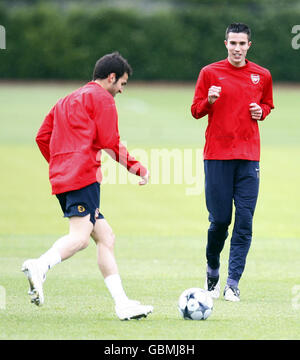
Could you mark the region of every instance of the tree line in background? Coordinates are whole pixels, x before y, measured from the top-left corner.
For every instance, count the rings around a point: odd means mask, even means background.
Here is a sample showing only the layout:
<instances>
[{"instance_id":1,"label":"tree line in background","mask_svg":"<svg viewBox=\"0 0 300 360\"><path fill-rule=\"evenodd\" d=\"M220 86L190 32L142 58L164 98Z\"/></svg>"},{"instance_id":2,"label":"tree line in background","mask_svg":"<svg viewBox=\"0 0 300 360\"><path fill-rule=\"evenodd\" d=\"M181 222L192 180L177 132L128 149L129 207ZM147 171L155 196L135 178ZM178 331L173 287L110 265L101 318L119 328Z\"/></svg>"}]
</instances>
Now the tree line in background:
<instances>
[{"instance_id":1,"label":"tree line in background","mask_svg":"<svg viewBox=\"0 0 300 360\"><path fill-rule=\"evenodd\" d=\"M275 81L300 81L300 50L295 50L292 46L292 29L295 24L300 24L300 7L298 2L267 1L237 1L235 6L217 0L213 3L190 0L186 2L172 0L167 8L156 9L143 8L142 3L138 1L139 7L131 5L122 7L105 5L101 2L43 1L15 2L15 6L4 1L0 2L0 24L6 28L6 50L0 50L0 79L61 79L90 80L95 61L104 54L117 50L127 59L134 69L133 80L159 80L194 81L202 67L209 63L223 59L227 54L224 45L225 28L232 22L245 22L251 27L253 44L248 54L248 59L270 69Z\"/></svg>"}]
</instances>

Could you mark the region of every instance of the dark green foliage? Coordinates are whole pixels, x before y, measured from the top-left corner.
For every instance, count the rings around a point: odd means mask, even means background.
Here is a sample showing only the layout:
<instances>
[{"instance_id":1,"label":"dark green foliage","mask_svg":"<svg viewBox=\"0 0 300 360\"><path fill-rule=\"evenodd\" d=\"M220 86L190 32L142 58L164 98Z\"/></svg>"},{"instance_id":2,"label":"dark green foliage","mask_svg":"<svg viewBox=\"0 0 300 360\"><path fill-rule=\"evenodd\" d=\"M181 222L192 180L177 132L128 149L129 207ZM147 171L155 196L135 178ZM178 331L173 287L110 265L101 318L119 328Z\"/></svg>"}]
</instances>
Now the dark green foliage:
<instances>
[{"instance_id":1,"label":"dark green foliage","mask_svg":"<svg viewBox=\"0 0 300 360\"><path fill-rule=\"evenodd\" d=\"M0 24L6 28L6 50L0 50L0 78L43 79L70 79L87 80L91 79L93 68L97 59L106 53L117 50L128 59L134 70L133 79L138 80L195 80L201 67L209 63L225 58L227 54L223 41L226 27L230 22L244 22L251 26L253 45L248 54L249 59L270 69L275 81L300 81L300 50L292 49L291 42L294 35L290 32L294 25L299 23L300 8L297 2L263 1L239 1L232 5L226 2L191 1L169 1L169 8L142 9L141 4L137 7L105 7L101 2L78 2L66 1L61 3L48 1L15 2L15 6L4 1L0 2Z\"/></svg>"}]
</instances>

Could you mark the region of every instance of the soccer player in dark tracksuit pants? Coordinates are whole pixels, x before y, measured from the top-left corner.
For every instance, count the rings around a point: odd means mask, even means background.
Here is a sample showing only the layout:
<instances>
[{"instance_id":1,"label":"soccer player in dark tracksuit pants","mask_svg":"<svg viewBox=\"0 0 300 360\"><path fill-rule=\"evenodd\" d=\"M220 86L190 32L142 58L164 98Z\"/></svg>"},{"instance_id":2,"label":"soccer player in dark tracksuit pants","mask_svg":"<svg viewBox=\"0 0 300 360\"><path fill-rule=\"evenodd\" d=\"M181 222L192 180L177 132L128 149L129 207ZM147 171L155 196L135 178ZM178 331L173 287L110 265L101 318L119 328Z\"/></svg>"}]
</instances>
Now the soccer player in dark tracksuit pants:
<instances>
[{"instance_id":1,"label":"soccer player in dark tracksuit pants","mask_svg":"<svg viewBox=\"0 0 300 360\"><path fill-rule=\"evenodd\" d=\"M219 277L220 255L228 234L228 228L232 219L233 203L235 207L235 221L231 240L230 249L227 281L224 292L224 299L231 301L240 301L240 294L238 284L244 270L247 256L250 247L252 236L252 224L259 188L260 137L257 121L264 120L274 107L272 93L272 78L268 70L246 59L246 55L251 43L251 31L246 24L234 23L227 27L225 45L228 51L227 59L208 65L201 70L197 81L193 103L191 108L192 114L197 119L208 114L208 124L205 135L206 139L204 151L205 189L206 203L209 214L210 225L208 233L206 252L207 264L207 274L205 287L215 299L220 296L220 281Z\"/></svg>"}]
</instances>

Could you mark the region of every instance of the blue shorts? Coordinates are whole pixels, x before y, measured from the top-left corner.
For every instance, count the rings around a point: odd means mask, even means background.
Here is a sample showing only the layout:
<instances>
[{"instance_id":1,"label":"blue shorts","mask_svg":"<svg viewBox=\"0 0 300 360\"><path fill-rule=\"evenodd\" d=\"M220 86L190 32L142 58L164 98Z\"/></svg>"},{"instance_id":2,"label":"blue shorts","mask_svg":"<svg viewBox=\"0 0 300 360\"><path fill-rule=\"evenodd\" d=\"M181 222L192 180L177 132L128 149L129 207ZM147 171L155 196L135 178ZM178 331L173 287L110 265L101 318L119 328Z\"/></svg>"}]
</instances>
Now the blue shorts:
<instances>
[{"instance_id":1,"label":"blue shorts","mask_svg":"<svg viewBox=\"0 0 300 360\"><path fill-rule=\"evenodd\" d=\"M100 202L100 183L96 182L83 188L55 195L58 199L63 212L65 217L80 216L82 217L90 214L90 220L94 226L97 219L102 219L105 217L99 212Z\"/></svg>"}]
</instances>

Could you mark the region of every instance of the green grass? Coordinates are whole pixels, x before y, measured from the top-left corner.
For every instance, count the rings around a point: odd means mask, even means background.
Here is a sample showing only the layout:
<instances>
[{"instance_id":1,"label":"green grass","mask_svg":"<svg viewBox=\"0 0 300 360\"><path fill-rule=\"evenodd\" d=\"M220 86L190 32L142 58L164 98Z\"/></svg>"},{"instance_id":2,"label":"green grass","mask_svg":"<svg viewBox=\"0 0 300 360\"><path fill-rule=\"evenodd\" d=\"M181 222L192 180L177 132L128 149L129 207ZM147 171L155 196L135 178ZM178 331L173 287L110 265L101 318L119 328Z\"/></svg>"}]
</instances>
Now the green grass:
<instances>
[{"instance_id":1,"label":"green grass","mask_svg":"<svg viewBox=\"0 0 300 360\"><path fill-rule=\"evenodd\" d=\"M225 302L222 298L215 301L213 314L206 322L181 321L176 307L179 294L188 287L203 286L205 271L205 251L208 222L203 192L197 196L186 196L186 184L178 185L150 184L146 187L139 187L135 184L107 184L102 186L101 210L113 228L117 239L116 254L125 289L130 297L154 305L155 311L148 319L121 323L115 316L112 302L96 264L96 250L92 240L89 247L49 272L45 284L45 307L39 308L32 306L26 294L28 285L19 267L26 258L38 256L50 247L56 239L68 230L67 220L63 219L57 200L51 195L46 164L34 143L35 134L44 116L56 100L80 84L0 84L0 159L1 179L0 203L0 290L7 292L5 306L0 309L0 339L225 339L299 339L300 308L293 307L293 287L300 284L300 239L299 216L300 151L299 140L300 130L298 111L296 106L300 93L300 89L276 87L274 93L276 110L260 125L262 138L261 187L255 216L253 241L240 287L242 300L239 304ZM116 98L119 114L119 126L122 137L130 150L145 149L150 156L152 149L195 149L203 147L206 119L196 121L190 115L189 110L193 95L193 86L137 86L129 84L125 94ZM223 287L226 278L229 244L229 238L221 257L221 278Z\"/></svg>"}]
</instances>

